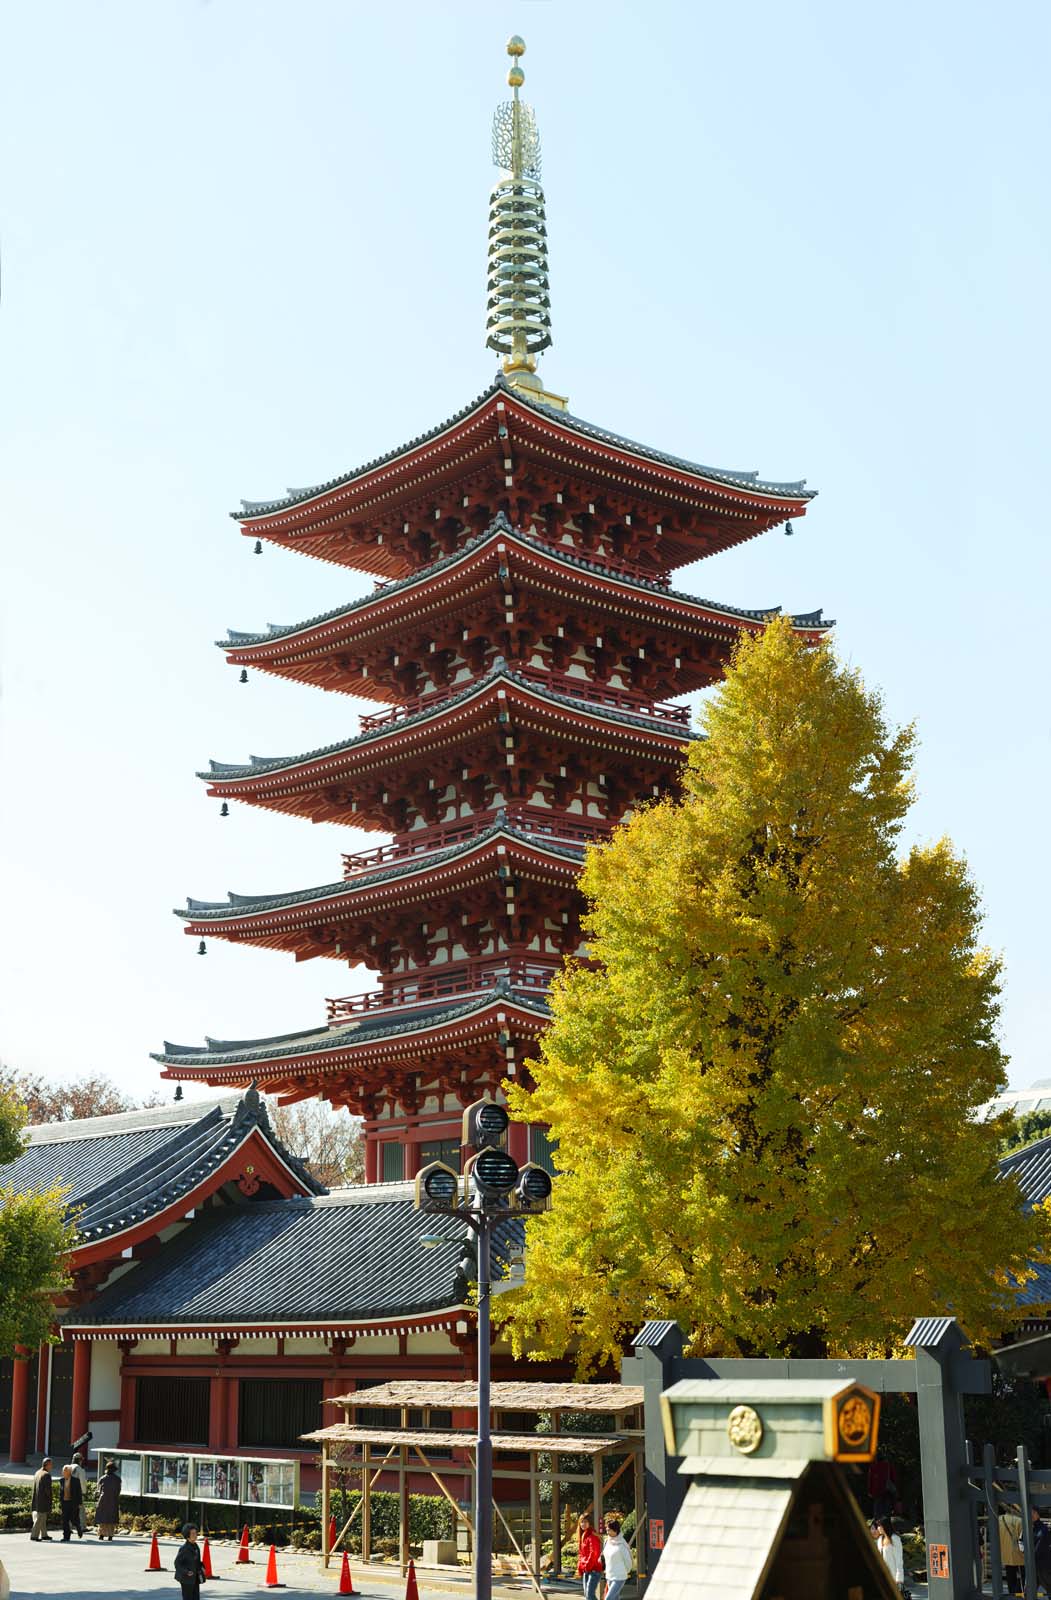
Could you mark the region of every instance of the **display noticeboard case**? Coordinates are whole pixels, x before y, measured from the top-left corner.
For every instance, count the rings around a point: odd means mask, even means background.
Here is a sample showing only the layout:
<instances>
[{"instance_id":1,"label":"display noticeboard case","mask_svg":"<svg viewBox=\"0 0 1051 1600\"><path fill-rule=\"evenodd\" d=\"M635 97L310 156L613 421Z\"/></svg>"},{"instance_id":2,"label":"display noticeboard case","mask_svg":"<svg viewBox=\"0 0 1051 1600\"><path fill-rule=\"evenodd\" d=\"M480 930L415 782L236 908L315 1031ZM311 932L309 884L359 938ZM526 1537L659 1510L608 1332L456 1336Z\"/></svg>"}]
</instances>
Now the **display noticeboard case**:
<instances>
[{"instance_id":1,"label":"display noticeboard case","mask_svg":"<svg viewBox=\"0 0 1051 1600\"><path fill-rule=\"evenodd\" d=\"M197 1454L193 1452L131 1451L114 1449L99 1455L98 1478L102 1477L106 1461L113 1460L121 1477L121 1491L123 1495L194 1502L256 1506L267 1509L294 1509L300 1506L300 1461L284 1458L251 1458Z\"/></svg>"}]
</instances>

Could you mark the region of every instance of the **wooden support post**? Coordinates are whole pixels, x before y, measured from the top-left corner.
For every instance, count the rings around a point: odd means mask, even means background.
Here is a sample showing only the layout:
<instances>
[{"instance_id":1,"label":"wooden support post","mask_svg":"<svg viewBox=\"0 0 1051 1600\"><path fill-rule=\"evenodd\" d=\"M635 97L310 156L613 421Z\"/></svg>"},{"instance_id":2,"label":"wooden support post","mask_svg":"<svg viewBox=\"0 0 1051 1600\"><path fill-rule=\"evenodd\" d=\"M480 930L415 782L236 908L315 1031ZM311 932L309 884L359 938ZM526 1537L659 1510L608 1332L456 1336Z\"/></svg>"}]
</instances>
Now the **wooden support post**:
<instances>
[{"instance_id":1,"label":"wooden support post","mask_svg":"<svg viewBox=\"0 0 1051 1600\"><path fill-rule=\"evenodd\" d=\"M400 1565L402 1578L407 1574L409 1558L409 1503L407 1470L408 1452L406 1445L400 1445L399 1450L399 1503ZM408 1408L404 1407L401 1410L401 1425L403 1429L408 1429Z\"/></svg>"},{"instance_id":2,"label":"wooden support post","mask_svg":"<svg viewBox=\"0 0 1051 1600\"><path fill-rule=\"evenodd\" d=\"M636 1445L632 1453L634 1489L633 1499L635 1526L633 1538L637 1576L640 1583L646 1579L646 1558L647 1542L645 1526L644 1473L644 1454Z\"/></svg>"},{"instance_id":3,"label":"wooden support post","mask_svg":"<svg viewBox=\"0 0 1051 1600\"><path fill-rule=\"evenodd\" d=\"M560 1483L558 1478L559 1458L557 1453L551 1455L551 1507L552 1529L552 1553L554 1576L561 1572L562 1554L561 1501ZM553 1436L560 1431L560 1411L554 1410L551 1414L551 1428Z\"/></svg>"},{"instance_id":4,"label":"wooden support post","mask_svg":"<svg viewBox=\"0 0 1051 1600\"><path fill-rule=\"evenodd\" d=\"M602 1537L603 1504L603 1457L597 1453L593 1458L593 1524L595 1531Z\"/></svg>"},{"instance_id":5,"label":"wooden support post","mask_svg":"<svg viewBox=\"0 0 1051 1600\"><path fill-rule=\"evenodd\" d=\"M371 1494L370 1471L371 1464L370 1447L366 1442L363 1447L362 1493L360 1501L362 1520L362 1559L365 1564L371 1561Z\"/></svg>"},{"instance_id":6,"label":"wooden support post","mask_svg":"<svg viewBox=\"0 0 1051 1600\"><path fill-rule=\"evenodd\" d=\"M330 1560L329 1529L331 1496L330 1491L330 1462L328 1440L322 1442L322 1458L321 1462L322 1486L321 1527L323 1566L327 1569Z\"/></svg>"},{"instance_id":7,"label":"wooden support post","mask_svg":"<svg viewBox=\"0 0 1051 1600\"><path fill-rule=\"evenodd\" d=\"M473 1523L457 1502L437 1472L423 1450L419 1445L414 1445L415 1451L440 1491L449 1502L455 1514L465 1525L473 1541L474 1533Z\"/></svg>"},{"instance_id":8,"label":"wooden support post","mask_svg":"<svg viewBox=\"0 0 1051 1600\"><path fill-rule=\"evenodd\" d=\"M532 1551L532 1571L538 1580L541 1575L542 1537L540 1500L537 1473L537 1455L531 1452L529 1458L530 1467L529 1478L530 1511Z\"/></svg>"}]
</instances>

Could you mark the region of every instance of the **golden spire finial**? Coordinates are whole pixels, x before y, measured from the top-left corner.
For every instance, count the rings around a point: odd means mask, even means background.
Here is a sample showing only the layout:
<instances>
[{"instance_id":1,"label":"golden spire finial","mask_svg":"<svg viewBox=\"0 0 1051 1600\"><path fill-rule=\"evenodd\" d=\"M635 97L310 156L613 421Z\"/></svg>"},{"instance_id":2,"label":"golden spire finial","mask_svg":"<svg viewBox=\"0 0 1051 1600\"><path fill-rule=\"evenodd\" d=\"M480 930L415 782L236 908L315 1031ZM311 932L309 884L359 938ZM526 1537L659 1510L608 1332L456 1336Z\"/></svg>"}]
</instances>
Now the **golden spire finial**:
<instances>
[{"instance_id":1,"label":"golden spire finial","mask_svg":"<svg viewBox=\"0 0 1051 1600\"><path fill-rule=\"evenodd\" d=\"M491 192L490 207L487 345L504 356L503 369L511 383L540 395L545 392L536 372L536 355L552 344L544 195L539 181L541 169L540 140L533 109L518 97L525 78L520 62L527 46L518 35L512 35L506 46L511 62L507 77L514 99L498 106L493 118L492 145L494 163L506 174ZM547 396L556 403L564 404L560 397Z\"/></svg>"}]
</instances>

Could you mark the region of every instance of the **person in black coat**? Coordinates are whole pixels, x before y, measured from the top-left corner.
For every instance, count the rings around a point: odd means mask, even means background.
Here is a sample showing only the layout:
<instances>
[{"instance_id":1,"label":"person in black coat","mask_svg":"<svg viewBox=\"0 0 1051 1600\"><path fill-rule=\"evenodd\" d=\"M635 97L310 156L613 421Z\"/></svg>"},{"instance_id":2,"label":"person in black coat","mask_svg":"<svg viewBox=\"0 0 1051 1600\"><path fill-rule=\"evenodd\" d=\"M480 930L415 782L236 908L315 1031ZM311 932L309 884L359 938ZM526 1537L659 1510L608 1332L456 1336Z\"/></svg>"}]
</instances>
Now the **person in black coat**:
<instances>
[{"instance_id":1,"label":"person in black coat","mask_svg":"<svg viewBox=\"0 0 1051 1600\"><path fill-rule=\"evenodd\" d=\"M33 1515L33 1521L30 1539L35 1542L42 1540L50 1540L51 1536L47 1531L47 1519L53 1508L53 1481L51 1472L52 1462L51 1457L45 1457L40 1468L34 1476L32 1489L31 1508Z\"/></svg>"},{"instance_id":2,"label":"person in black coat","mask_svg":"<svg viewBox=\"0 0 1051 1600\"><path fill-rule=\"evenodd\" d=\"M82 1537L80 1522L80 1511L83 1493L80 1480L74 1475L72 1465L67 1465L62 1468L62 1475L60 1481L60 1505L63 1542L70 1542L72 1529L76 1529L78 1537Z\"/></svg>"},{"instance_id":3,"label":"person in black coat","mask_svg":"<svg viewBox=\"0 0 1051 1600\"><path fill-rule=\"evenodd\" d=\"M200 1553L197 1543L197 1527L188 1523L183 1527L184 1543L177 1551L174 1564L175 1575L180 1585L183 1600L200 1600L200 1584L206 1577L200 1557Z\"/></svg>"},{"instance_id":4,"label":"person in black coat","mask_svg":"<svg viewBox=\"0 0 1051 1600\"><path fill-rule=\"evenodd\" d=\"M117 1471L115 1462L108 1461L104 1472L98 1483L98 1490L95 1517L95 1524L99 1540L112 1540L119 1524L119 1506L122 1481Z\"/></svg>"}]
</instances>

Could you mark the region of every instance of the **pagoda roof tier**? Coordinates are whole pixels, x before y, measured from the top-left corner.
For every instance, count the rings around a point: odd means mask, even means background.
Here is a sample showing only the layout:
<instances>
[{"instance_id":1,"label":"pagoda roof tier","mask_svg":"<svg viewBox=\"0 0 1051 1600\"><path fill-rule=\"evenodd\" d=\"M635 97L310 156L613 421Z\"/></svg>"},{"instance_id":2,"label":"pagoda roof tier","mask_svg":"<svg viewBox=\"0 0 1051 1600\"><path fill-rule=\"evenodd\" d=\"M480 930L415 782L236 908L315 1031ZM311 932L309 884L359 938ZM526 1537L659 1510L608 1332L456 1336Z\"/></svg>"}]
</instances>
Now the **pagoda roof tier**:
<instances>
[{"instance_id":1,"label":"pagoda roof tier","mask_svg":"<svg viewBox=\"0 0 1051 1600\"><path fill-rule=\"evenodd\" d=\"M386 701L403 699L420 673L433 668L433 646L450 655L468 655L472 641L491 642L509 656L521 655L574 619L582 638L602 634L608 647L628 656L646 647L650 635L670 639L678 663L675 693L686 693L714 681L741 629L755 632L781 608L744 609L670 590L663 582L619 571L514 528L501 512L485 531L466 540L457 550L352 602L294 625L272 625L259 634L230 630L226 640L216 642L232 664L259 669L340 692ZM793 627L813 640L833 626L818 611L791 617ZM509 594L513 596L514 622L506 621Z\"/></svg>"},{"instance_id":2,"label":"pagoda roof tier","mask_svg":"<svg viewBox=\"0 0 1051 1600\"><path fill-rule=\"evenodd\" d=\"M464 529L484 525L499 508L517 510L522 503L593 503L597 496L608 500L614 514L653 520L659 527L648 551L655 567L666 570L736 544L804 512L814 495L802 482L766 482L755 473L715 469L633 441L525 394L500 375L482 395L442 424L381 457L336 478L265 501L244 501L234 516L246 534L340 564L396 577L418 566L419 530L452 521Z\"/></svg>"},{"instance_id":3,"label":"pagoda roof tier","mask_svg":"<svg viewBox=\"0 0 1051 1600\"><path fill-rule=\"evenodd\" d=\"M586 698L592 687L582 681L579 693L564 693L499 663L459 691L397 720L389 720L346 741L290 757L250 757L246 764L212 763L197 775L209 783L209 794L303 816L375 830L397 831L405 825L399 813L411 799L423 813L427 794L434 795L436 783L499 774L505 788L522 787L564 764L597 769L620 768L625 801L671 780L680 765L684 747L695 735L682 723L657 713L631 712ZM516 790L505 798L528 799Z\"/></svg>"},{"instance_id":4,"label":"pagoda roof tier","mask_svg":"<svg viewBox=\"0 0 1051 1600\"><path fill-rule=\"evenodd\" d=\"M562 900L572 892L583 861L585 846L526 832L501 821L459 843L342 881L286 894L249 896L231 894L226 902L187 901L187 910L174 913L189 923L185 931L193 937L216 936L235 942L294 952L298 961L325 955L345 962L360 960L379 965L375 953L398 941L403 929L416 935L422 917L478 925L487 919L499 924L550 904L552 891ZM516 885L511 913L507 912L506 882Z\"/></svg>"},{"instance_id":5,"label":"pagoda roof tier","mask_svg":"<svg viewBox=\"0 0 1051 1600\"><path fill-rule=\"evenodd\" d=\"M168 1043L152 1057L162 1065L161 1077L176 1081L197 1081L216 1086L239 1085L254 1081L285 1104L317 1096L371 1119L383 1102L417 1108L428 1084L440 1081L466 1105L484 1091L495 1091L508 1071L506 1052L520 1044L531 1048L549 1021L549 1010L543 994L519 990L502 977L481 993L432 1005L392 1007L365 1013L351 1022L250 1041L206 1040L202 1047Z\"/></svg>"}]
</instances>

